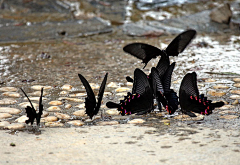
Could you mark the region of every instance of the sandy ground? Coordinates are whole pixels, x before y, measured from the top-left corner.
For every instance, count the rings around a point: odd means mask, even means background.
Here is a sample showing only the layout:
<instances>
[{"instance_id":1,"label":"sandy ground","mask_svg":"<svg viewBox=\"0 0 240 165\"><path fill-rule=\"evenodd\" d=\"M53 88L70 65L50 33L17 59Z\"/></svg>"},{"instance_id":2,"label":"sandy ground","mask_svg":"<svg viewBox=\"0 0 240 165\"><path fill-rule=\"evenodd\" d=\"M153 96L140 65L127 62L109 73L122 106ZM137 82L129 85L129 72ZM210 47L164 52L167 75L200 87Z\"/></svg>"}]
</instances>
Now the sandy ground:
<instances>
[{"instance_id":1,"label":"sandy ground","mask_svg":"<svg viewBox=\"0 0 240 165\"><path fill-rule=\"evenodd\" d=\"M240 130L227 130L217 129L180 127L177 134L166 133L162 135L153 128L149 127L143 127L127 124L114 126L86 126L78 128L41 128L43 134L39 135L30 134L26 132L20 132L14 135L9 134L7 130L0 130L0 137L1 139L0 144L1 148L0 155L1 155L0 164L43 164L47 165L54 164L141 164L204 164L213 165L211 164L224 165L228 164L235 165L240 164ZM15 143L15 147L10 146L10 143Z\"/></svg>"}]
</instances>

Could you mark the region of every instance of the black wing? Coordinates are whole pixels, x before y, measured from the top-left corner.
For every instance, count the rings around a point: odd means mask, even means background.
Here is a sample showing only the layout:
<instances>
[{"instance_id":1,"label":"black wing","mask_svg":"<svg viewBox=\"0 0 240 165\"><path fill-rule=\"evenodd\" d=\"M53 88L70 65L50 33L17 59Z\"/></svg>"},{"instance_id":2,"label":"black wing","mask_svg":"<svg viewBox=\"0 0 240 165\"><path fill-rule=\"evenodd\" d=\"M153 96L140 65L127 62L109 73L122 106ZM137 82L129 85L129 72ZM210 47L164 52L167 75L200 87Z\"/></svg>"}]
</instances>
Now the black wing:
<instances>
[{"instance_id":1,"label":"black wing","mask_svg":"<svg viewBox=\"0 0 240 165\"><path fill-rule=\"evenodd\" d=\"M169 57L168 55L164 53L161 57L156 67L156 68L158 71L160 78L162 79L164 74L168 68L170 64Z\"/></svg>"},{"instance_id":2,"label":"black wing","mask_svg":"<svg viewBox=\"0 0 240 165\"><path fill-rule=\"evenodd\" d=\"M162 55L164 52L156 47L146 44L142 43L132 43L127 45L122 49L125 51L125 52L131 54L131 55L136 57L137 58L142 60L142 63L145 63L144 69L147 64L152 58L156 58L158 56Z\"/></svg>"},{"instance_id":3,"label":"black wing","mask_svg":"<svg viewBox=\"0 0 240 165\"><path fill-rule=\"evenodd\" d=\"M102 83L99 90L98 97L98 102L96 107L94 111L94 114L95 116L98 112L100 108L102 99L103 97L104 92L106 84L108 73L106 73L103 81L102 82Z\"/></svg>"},{"instance_id":4,"label":"black wing","mask_svg":"<svg viewBox=\"0 0 240 165\"><path fill-rule=\"evenodd\" d=\"M129 76L127 76L126 79L128 82L132 82L133 84L134 80Z\"/></svg>"},{"instance_id":5,"label":"black wing","mask_svg":"<svg viewBox=\"0 0 240 165\"><path fill-rule=\"evenodd\" d=\"M41 90L41 95L39 101L39 111L37 115L36 114L37 125L41 124L40 123L41 116L43 113L43 106L42 101L43 91L43 87Z\"/></svg>"},{"instance_id":6,"label":"black wing","mask_svg":"<svg viewBox=\"0 0 240 165\"><path fill-rule=\"evenodd\" d=\"M34 120L37 116L36 111L31 101L27 95L23 90L24 89L20 88L21 90L27 98L31 106L32 107L28 106L25 108L27 115L27 116L29 119L25 121L27 125L30 121L31 125L32 125L34 121Z\"/></svg>"},{"instance_id":7,"label":"black wing","mask_svg":"<svg viewBox=\"0 0 240 165\"><path fill-rule=\"evenodd\" d=\"M197 76L195 72L191 73L189 73L185 75L180 86L179 95L180 104L182 112L194 117L190 111L202 114L207 115L211 114L213 109L217 108L215 107L220 107L224 105L224 103L223 102L211 103L213 101L207 99L203 94L199 95L199 93L197 85Z\"/></svg>"},{"instance_id":8,"label":"black wing","mask_svg":"<svg viewBox=\"0 0 240 165\"><path fill-rule=\"evenodd\" d=\"M171 80L173 70L175 66L175 62L173 62L168 68L164 74L162 80L162 81L164 92L170 92Z\"/></svg>"},{"instance_id":9,"label":"black wing","mask_svg":"<svg viewBox=\"0 0 240 165\"><path fill-rule=\"evenodd\" d=\"M91 119L94 115L94 110L96 106L96 101L95 96L91 87L87 80L80 74L78 74L78 75L86 90L87 94L87 98L85 98L85 103L86 113Z\"/></svg>"},{"instance_id":10,"label":"black wing","mask_svg":"<svg viewBox=\"0 0 240 165\"><path fill-rule=\"evenodd\" d=\"M196 31L194 30L188 30L186 31L185 31L177 36L168 46L165 51L166 51L167 55L170 56L178 56L178 54L184 51L184 50L196 35Z\"/></svg>"}]
</instances>

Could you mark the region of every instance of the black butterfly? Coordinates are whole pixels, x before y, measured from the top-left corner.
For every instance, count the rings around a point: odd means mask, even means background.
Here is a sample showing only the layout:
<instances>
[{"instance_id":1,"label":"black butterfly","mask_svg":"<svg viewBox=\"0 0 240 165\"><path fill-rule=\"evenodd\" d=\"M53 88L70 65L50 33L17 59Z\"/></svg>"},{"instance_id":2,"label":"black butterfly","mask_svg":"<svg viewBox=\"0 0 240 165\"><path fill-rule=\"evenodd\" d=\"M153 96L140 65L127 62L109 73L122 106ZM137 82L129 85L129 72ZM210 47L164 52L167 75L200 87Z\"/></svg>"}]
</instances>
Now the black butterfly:
<instances>
[{"instance_id":1,"label":"black butterfly","mask_svg":"<svg viewBox=\"0 0 240 165\"><path fill-rule=\"evenodd\" d=\"M133 43L126 45L123 49L125 52L130 54L136 57L137 58L142 60L142 63L145 63L145 66L142 68L145 68L147 64L152 58L156 58L157 56L161 56L165 54L165 53L169 56L178 56L178 54L184 51L184 50L191 41L196 35L196 31L194 30L187 30L178 35L168 46L166 49L167 50L161 50L156 47L143 43Z\"/></svg>"},{"instance_id":2,"label":"black butterfly","mask_svg":"<svg viewBox=\"0 0 240 165\"><path fill-rule=\"evenodd\" d=\"M108 73L106 73L99 90L98 97L98 102L96 103L95 95L94 95L93 91L88 82L81 74L78 74L79 77L85 88L87 93L87 97L85 98L85 102L86 114L92 119L93 116L97 114L100 108L102 99L103 97L104 92L107 79Z\"/></svg>"},{"instance_id":3,"label":"black butterfly","mask_svg":"<svg viewBox=\"0 0 240 165\"><path fill-rule=\"evenodd\" d=\"M208 115L211 114L213 109L217 107L220 107L224 105L224 102L220 101L221 102L212 103L212 101L211 100L207 100L207 97L204 96L204 94L199 95L199 91L197 85L197 76L195 72L193 72L185 75L181 83L179 94L179 97L181 109L183 113L187 114L192 117L196 117L196 115L191 112L194 112L199 113L204 115Z\"/></svg>"},{"instance_id":4,"label":"black butterfly","mask_svg":"<svg viewBox=\"0 0 240 165\"><path fill-rule=\"evenodd\" d=\"M31 105L31 106L32 107L28 106L24 109L26 109L27 116L29 119L24 122L27 124L30 122L31 124L32 125L34 121L34 120L36 117L37 125L41 124L40 123L41 116L43 113L42 114L43 110L42 98L43 92L43 87L41 90L41 95L39 101L39 111L37 114L36 111L31 101L27 95L23 90L24 89L20 88L24 94L27 98Z\"/></svg>"},{"instance_id":5,"label":"black butterfly","mask_svg":"<svg viewBox=\"0 0 240 165\"><path fill-rule=\"evenodd\" d=\"M134 82L133 86L132 93L129 92L127 96L125 96L124 100L122 100L121 99L120 104L118 104L111 102L107 102L106 106L109 108L118 108L118 109L121 113L121 115L128 115L136 113L139 115L142 114L144 114L153 110L153 93L148 80L147 76L144 72L137 68L134 72Z\"/></svg>"}]
</instances>

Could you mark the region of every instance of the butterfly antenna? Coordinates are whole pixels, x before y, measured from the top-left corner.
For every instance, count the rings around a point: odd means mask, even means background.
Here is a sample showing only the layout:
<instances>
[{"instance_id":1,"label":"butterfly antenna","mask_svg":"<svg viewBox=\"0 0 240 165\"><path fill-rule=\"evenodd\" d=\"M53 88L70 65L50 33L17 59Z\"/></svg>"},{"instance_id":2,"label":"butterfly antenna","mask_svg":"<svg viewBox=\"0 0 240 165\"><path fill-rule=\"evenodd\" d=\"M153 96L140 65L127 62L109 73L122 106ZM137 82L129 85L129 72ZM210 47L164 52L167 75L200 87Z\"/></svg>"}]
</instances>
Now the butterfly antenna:
<instances>
[{"instance_id":1,"label":"butterfly antenna","mask_svg":"<svg viewBox=\"0 0 240 165\"><path fill-rule=\"evenodd\" d=\"M146 66L147 64L147 62L143 68L143 70Z\"/></svg>"},{"instance_id":2,"label":"butterfly antenna","mask_svg":"<svg viewBox=\"0 0 240 165\"><path fill-rule=\"evenodd\" d=\"M23 90L24 89L20 88L21 90L27 98L30 103L32 108L33 108L34 111L35 109L31 101L27 95Z\"/></svg>"}]
</instances>

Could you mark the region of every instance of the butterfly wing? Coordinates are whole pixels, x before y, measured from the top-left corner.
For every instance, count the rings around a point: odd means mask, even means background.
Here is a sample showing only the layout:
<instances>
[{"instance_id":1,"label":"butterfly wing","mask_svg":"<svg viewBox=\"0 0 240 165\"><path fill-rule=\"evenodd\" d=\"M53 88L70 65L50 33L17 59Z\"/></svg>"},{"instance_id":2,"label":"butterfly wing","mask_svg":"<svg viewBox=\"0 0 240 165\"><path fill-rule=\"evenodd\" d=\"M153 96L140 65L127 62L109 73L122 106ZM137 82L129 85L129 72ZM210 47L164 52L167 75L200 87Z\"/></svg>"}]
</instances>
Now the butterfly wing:
<instances>
[{"instance_id":1,"label":"butterfly wing","mask_svg":"<svg viewBox=\"0 0 240 165\"><path fill-rule=\"evenodd\" d=\"M96 106L96 101L95 96L91 87L87 80L80 74L78 74L79 77L86 90L87 94L87 98L86 96L85 101L86 114L91 118L94 116L94 110Z\"/></svg>"},{"instance_id":2,"label":"butterfly wing","mask_svg":"<svg viewBox=\"0 0 240 165\"><path fill-rule=\"evenodd\" d=\"M170 92L171 80L173 70L175 66L175 62L173 62L168 68L164 74L162 80L164 92Z\"/></svg>"},{"instance_id":3,"label":"butterfly wing","mask_svg":"<svg viewBox=\"0 0 240 165\"><path fill-rule=\"evenodd\" d=\"M34 120L37 116L36 111L31 101L27 95L22 88L20 88L21 90L24 94L28 100L31 106L32 107L28 106L25 108L27 115L27 116L29 119L25 121L27 125L30 121L31 125L32 125L34 121Z\"/></svg>"},{"instance_id":4,"label":"butterfly wing","mask_svg":"<svg viewBox=\"0 0 240 165\"><path fill-rule=\"evenodd\" d=\"M134 81L131 77L127 76L126 78L127 82L132 82L133 84Z\"/></svg>"},{"instance_id":5,"label":"butterfly wing","mask_svg":"<svg viewBox=\"0 0 240 165\"><path fill-rule=\"evenodd\" d=\"M125 52L131 54L131 55L136 57L137 58L142 60L142 63L146 63L145 64L144 68L151 59L161 55L163 54L163 51L154 46L142 43L132 43L127 45L122 49L125 51Z\"/></svg>"},{"instance_id":6,"label":"butterfly wing","mask_svg":"<svg viewBox=\"0 0 240 165\"><path fill-rule=\"evenodd\" d=\"M108 73L106 73L103 81L100 87L98 95L98 100L97 105L94 111L94 115L96 115L98 112L100 108L102 99L103 97L104 92L107 80Z\"/></svg>"},{"instance_id":7,"label":"butterfly wing","mask_svg":"<svg viewBox=\"0 0 240 165\"><path fill-rule=\"evenodd\" d=\"M194 30L188 30L186 31L185 31L177 36L168 46L165 51L166 51L167 55L170 56L178 56L178 54L184 51L184 50L196 35L196 31Z\"/></svg>"},{"instance_id":8,"label":"butterfly wing","mask_svg":"<svg viewBox=\"0 0 240 165\"><path fill-rule=\"evenodd\" d=\"M36 118L37 122L37 125L41 124L40 123L41 116L43 113L43 106L42 101L43 91L43 87L41 90L41 95L39 101L39 111Z\"/></svg>"},{"instance_id":9,"label":"butterfly wing","mask_svg":"<svg viewBox=\"0 0 240 165\"><path fill-rule=\"evenodd\" d=\"M156 68L158 71L160 78L162 79L164 74L168 68L170 64L169 57L167 54L163 54L161 57L161 58L158 63L156 67Z\"/></svg>"}]
</instances>

